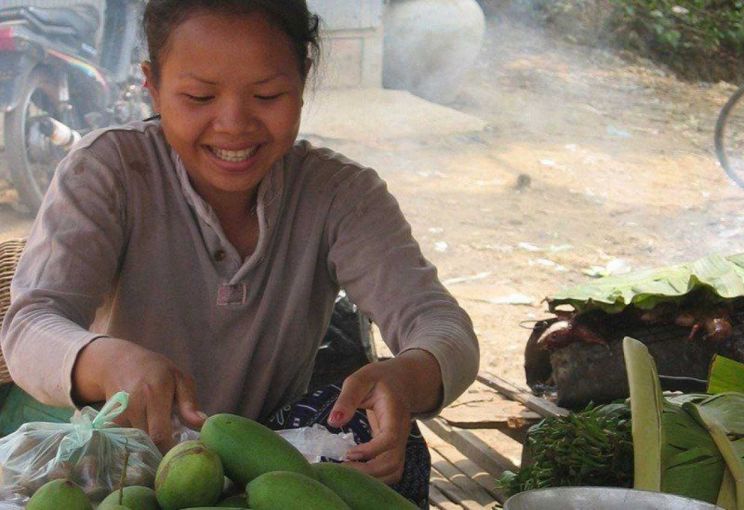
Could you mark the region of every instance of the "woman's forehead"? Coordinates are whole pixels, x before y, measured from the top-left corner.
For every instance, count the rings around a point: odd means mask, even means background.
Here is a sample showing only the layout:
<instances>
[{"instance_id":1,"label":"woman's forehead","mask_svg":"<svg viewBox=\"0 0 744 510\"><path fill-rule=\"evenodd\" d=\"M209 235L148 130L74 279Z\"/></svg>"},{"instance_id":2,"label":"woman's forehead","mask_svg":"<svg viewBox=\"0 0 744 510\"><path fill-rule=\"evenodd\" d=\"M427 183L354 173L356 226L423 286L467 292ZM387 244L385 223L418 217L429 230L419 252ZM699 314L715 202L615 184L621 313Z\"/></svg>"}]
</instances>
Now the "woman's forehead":
<instances>
[{"instance_id":1,"label":"woman's forehead","mask_svg":"<svg viewBox=\"0 0 744 510\"><path fill-rule=\"evenodd\" d=\"M247 74L252 81L264 81L282 76L293 77L298 73L297 59L288 36L268 21L264 15L259 12L235 16L200 12L190 16L176 27L171 33L166 50L160 64L165 68L169 67L175 71L175 76L183 78L196 77L204 81L224 79L223 73L228 72L232 76Z\"/></svg>"},{"instance_id":2,"label":"woman's forehead","mask_svg":"<svg viewBox=\"0 0 744 510\"><path fill-rule=\"evenodd\" d=\"M266 15L258 11L245 14L232 14L220 11L212 12L201 10L189 15L177 25L172 30L169 38L170 42L181 41L196 47L210 47L215 44L223 43L254 44L267 44L271 46L289 42L289 37L281 30L269 21Z\"/></svg>"}]
</instances>

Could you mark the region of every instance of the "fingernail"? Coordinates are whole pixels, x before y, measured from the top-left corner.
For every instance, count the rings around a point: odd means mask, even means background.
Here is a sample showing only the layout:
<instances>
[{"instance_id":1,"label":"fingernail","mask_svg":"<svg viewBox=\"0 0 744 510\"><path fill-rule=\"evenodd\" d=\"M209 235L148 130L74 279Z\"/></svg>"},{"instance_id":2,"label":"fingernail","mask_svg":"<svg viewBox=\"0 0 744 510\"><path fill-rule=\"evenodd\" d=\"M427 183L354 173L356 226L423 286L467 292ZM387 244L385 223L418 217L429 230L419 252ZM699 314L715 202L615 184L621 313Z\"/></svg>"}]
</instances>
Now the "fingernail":
<instances>
[{"instance_id":1,"label":"fingernail","mask_svg":"<svg viewBox=\"0 0 744 510\"><path fill-rule=\"evenodd\" d=\"M334 411L331 415L329 421L330 422L332 422L332 424L338 424L342 421L344 417L344 413L341 411Z\"/></svg>"},{"instance_id":2,"label":"fingernail","mask_svg":"<svg viewBox=\"0 0 744 510\"><path fill-rule=\"evenodd\" d=\"M206 420L208 418L207 414L201 411L197 411L196 413L202 420Z\"/></svg>"}]
</instances>

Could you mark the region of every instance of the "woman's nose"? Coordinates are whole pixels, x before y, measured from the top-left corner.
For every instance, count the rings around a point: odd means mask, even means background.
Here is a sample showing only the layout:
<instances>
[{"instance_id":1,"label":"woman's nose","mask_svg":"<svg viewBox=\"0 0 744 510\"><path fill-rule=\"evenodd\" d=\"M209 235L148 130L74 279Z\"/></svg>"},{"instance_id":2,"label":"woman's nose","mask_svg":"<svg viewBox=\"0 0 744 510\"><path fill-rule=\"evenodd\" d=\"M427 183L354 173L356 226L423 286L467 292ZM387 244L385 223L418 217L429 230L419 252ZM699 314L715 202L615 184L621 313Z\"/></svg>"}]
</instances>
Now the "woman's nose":
<instances>
[{"instance_id":1,"label":"woman's nose","mask_svg":"<svg viewBox=\"0 0 744 510\"><path fill-rule=\"evenodd\" d=\"M260 125L260 121L258 117L251 108L249 102L236 99L234 100L225 101L220 106L214 122L214 127L216 131L233 134L256 130Z\"/></svg>"}]
</instances>

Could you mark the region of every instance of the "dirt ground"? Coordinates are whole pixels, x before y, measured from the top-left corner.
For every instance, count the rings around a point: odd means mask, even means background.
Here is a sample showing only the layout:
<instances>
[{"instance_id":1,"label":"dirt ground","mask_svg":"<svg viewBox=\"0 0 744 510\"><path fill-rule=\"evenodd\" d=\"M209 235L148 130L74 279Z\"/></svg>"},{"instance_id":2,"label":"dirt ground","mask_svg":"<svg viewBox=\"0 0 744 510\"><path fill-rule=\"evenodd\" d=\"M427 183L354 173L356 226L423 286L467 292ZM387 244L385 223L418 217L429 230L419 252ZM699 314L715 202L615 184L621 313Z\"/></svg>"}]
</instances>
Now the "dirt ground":
<instances>
[{"instance_id":1,"label":"dirt ground","mask_svg":"<svg viewBox=\"0 0 744 510\"><path fill-rule=\"evenodd\" d=\"M729 182L713 157L713 130L716 114L734 88L731 84L684 83L649 62L627 60L611 52L572 45L511 20L491 16L480 60L468 75L456 101L448 106L488 121L486 131L457 136L412 138L365 144L334 139L333 148L379 170L397 196L427 257L439 267L441 277L471 315L481 342L483 369L518 383L523 383L523 351L532 321L547 315L541 299L560 289L591 279L585 272L645 268L690 260L714 252L726 254L744 250L744 218L738 211L744 192ZM14 208L13 193L0 187L0 239L24 235L30 220Z\"/></svg>"},{"instance_id":2,"label":"dirt ground","mask_svg":"<svg viewBox=\"0 0 744 510\"><path fill-rule=\"evenodd\" d=\"M511 20L491 16L479 63L469 73L457 100L449 106L486 120L490 126L484 132L433 139L408 139L367 146L334 141L335 148L380 170L399 200L427 257L439 267L441 277L471 315L481 342L482 369L523 384L523 352L533 320L547 316L542 299L563 288L589 280L592 273L646 268L691 260L714 252L729 254L744 249L744 217L738 213L744 192L729 181L713 156L713 128L718 111L735 88L732 84L684 83L647 61L625 59L612 52L573 45Z\"/></svg>"}]
</instances>

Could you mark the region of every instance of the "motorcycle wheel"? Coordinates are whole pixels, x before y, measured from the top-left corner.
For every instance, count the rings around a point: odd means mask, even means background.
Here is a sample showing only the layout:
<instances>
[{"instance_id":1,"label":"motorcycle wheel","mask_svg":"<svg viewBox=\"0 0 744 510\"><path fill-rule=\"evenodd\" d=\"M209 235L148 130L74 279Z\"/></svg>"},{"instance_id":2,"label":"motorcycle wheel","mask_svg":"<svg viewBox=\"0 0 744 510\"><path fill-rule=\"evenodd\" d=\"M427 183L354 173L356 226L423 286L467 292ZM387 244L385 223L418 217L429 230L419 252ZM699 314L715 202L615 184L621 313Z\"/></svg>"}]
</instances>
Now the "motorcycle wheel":
<instances>
[{"instance_id":1,"label":"motorcycle wheel","mask_svg":"<svg viewBox=\"0 0 744 510\"><path fill-rule=\"evenodd\" d=\"M740 187L744 188L744 99L744 85L731 96L721 110L716 123L714 139L717 158L727 175Z\"/></svg>"},{"instance_id":2,"label":"motorcycle wheel","mask_svg":"<svg viewBox=\"0 0 744 510\"><path fill-rule=\"evenodd\" d=\"M34 120L48 115L60 120L61 114L56 98L52 95L56 88L53 76L43 68L36 68L28 76L22 86L22 96L16 108L5 114L4 121L4 132L5 150L12 183L18 193L21 202L27 206L32 214L36 213L48 188L57 165L64 156L64 151L51 145L47 138L45 150L32 148L31 141L36 137L43 142L44 137L38 130L38 125Z\"/></svg>"}]
</instances>

